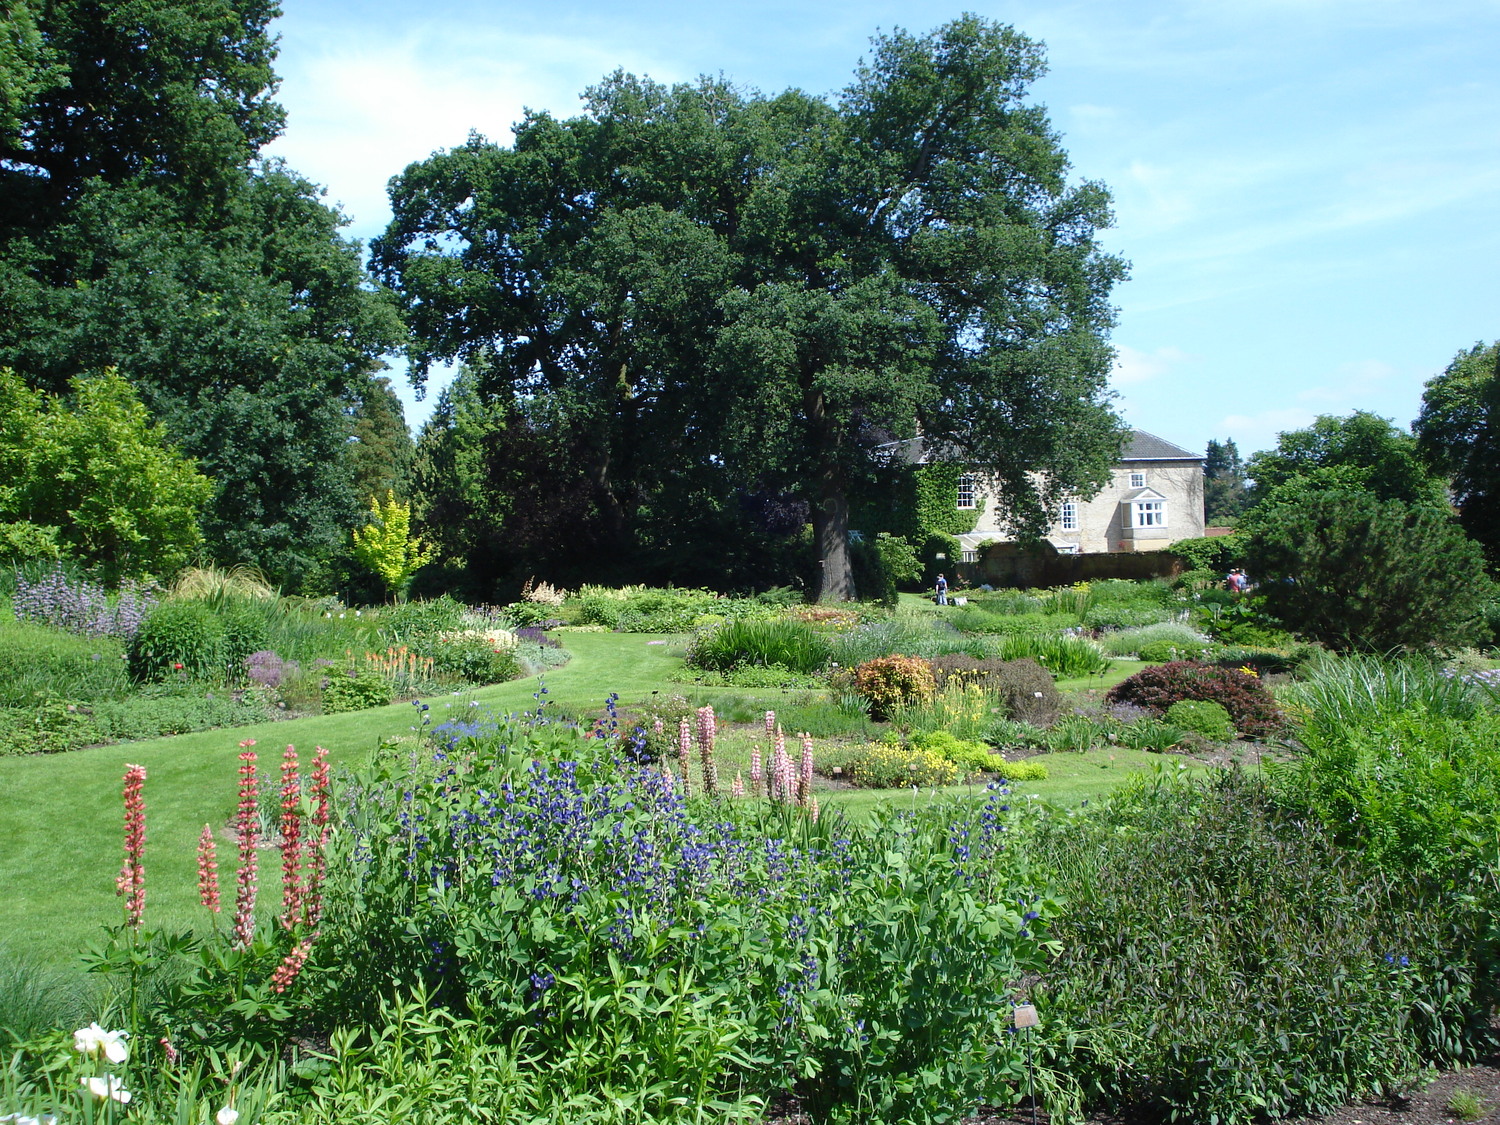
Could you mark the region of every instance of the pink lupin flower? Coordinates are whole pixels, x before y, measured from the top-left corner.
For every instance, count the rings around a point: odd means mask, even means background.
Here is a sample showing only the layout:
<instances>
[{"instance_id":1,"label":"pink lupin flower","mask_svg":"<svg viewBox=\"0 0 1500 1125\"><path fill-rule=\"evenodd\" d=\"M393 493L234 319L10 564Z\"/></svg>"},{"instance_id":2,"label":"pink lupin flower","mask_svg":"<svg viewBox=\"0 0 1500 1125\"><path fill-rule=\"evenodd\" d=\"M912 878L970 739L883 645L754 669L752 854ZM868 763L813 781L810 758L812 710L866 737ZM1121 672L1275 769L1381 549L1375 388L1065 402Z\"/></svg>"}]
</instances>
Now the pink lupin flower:
<instances>
[{"instance_id":1,"label":"pink lupin flower","mask_svg":"<svg viewBox=\"0 0 1500 1125\"><path fill-rule=\"evenodd\" d=\"M310 938L299 942L286 956L273 974L270 983L271 990L281 994L294 982L306 961L312 946L312 939Z\"/></svg>"},{"instance_id":2,"label":"pink lupin flower","mask_svg":"<svg viewBox=\"0 0 1500 1125\"><path fill-rule=\"evenodd\" d=\"M810 820L814 825L818 822L820 813L819 804L815 796L810 799L809 806L809 816Z\"/></svg>"},{"instance_id":3,"label":"pink lupin flower","mask_svg":"<svg viewBox=\"0 0 1500 1125\"><path fill-rule=\"evenodd\" d=\"M758 796L760 793L763 774L763 765L761 749L757 743L752 745L750 770L751 788L752 794Z\"/></svg>"},{"instance_id":4,"label":"pink lupin flower","mask_svg":"<svg viewBox=\"0 0 1500 1125\"><path fill-rule=\"evenodd\" d=\"M653 730L656 735L660 736L664 734L664 726L663 721L658 715L653 722Z\"/></svg>"},{"instance_id":5,"label":"pink lupin flower","mask_svg":"<svg viewBox=\"0 0 1500 1125\"><path fill-rule=\"evenodd\" d=\"M300 806L301 793L298 756L294 745L288 744L284 753L281 771L281 839L283 895L282 925L289 930L300 920L303 894L302 867L302 820Z\"/></svg>"},{"instance_id":6,"label":"pink lupin flower","mask_svg":"<svg viewBox=\"0 0 1500 1125\"><path fill-rule=\"evenodd\" d=\"M124 777L123 797L124 809L124 841L125 857L120 874L117 879L117 893L124 897L127 923L132 928L138 930L143 920L145 900L143 855L146 835L143 783L146 778L146 767L139 765L127 765Z\"/></svg>"},{"instance_id":7,"label":"pink lupin flower","mask_svg":"<svg viewBox=\"0 0 1500 1125\"><path fill-rule=\"evenodd\" d=\"M168 1036L162 1036L159 1040L159 1044L162 1048L169 1066L176 1066L180 1056L178 1051Z\"/></svg>"},{"instance_id":8,"label":"pink lupin flower","mask_svg":"<svg viewBox=\"0 0 1500 1125\"><path fill-rule=\"evenodd\" d=\"M331 773L326 750L318 745L315 752L312 796L313 800L312 837L309 841L309 869L304 882L303 906L304 922L315 928L322 914L322 887L326 873L326 860L325 849L331 830Z\"/></svg>"},{"instance_id":9,"label":"pink lupin flower","mask_svg":"<svg viewBox=\"0 0 1500 1125\"><path fill-rule=\"evenodd\" d=\"M718 791L716 760L714 756L716 736L716 717L713 709L711 705L699 709L697 713L697 730L705 794L716 795Z\"/></svg>"},{"instance_id":10,"label":"pink lupin flower","mask_svg":"<svg viewBox=\"0 0 1500 1125\"><path fill-rule=\"evenodd\" d=\"M210 826L205 824L199 839L198 850L198 885L201 905L215 914L221 913L220 894L216 856L216 843Z\"/></svg>"},{"instance_id":11,"label":"pink lupin flower","mask_svg":"<svg viewBox=\"0 0 1500 1125\"><path fill-rule=\"evenodd\" d=\"M798 803L805 805L810 795L814 771L813 750L813 744L812 737L807 733L801 733L801 752L800 767L797 786L798 792Z\"/></svg>"},{"instance_id":12,"label":"pink lupin flower","mask_svg":"<svg viewBox=\"0 0 1500 1125\"><path fill-rule=\"evenodd\" d=\"M776 727L776 714L774 710L767 710L764 714L764 722L766 734L768 739L774 740Z\"/></svg>"},{"instance_id":13,"label":"pink lupin flower","mask_svg":"<svg viewBox=\"0 0 1500 1125\"><path fill-rule=\"evenodd\" d=\"M679 726L678 749L679 764L684 799L691 795L690 775L692 739L691 724L685 716L680 719Z\"/></svg>"},{"instance_id":14,"label":"pink lupin flower","mask_svg":"<svg viewBox=\"0 0 1500 1125\"><path fill-rule=\"evenodd\" d=\"M235 947L247 949L254 937L254 910L257 891L257 848L259 832L257 757L253 750L254 740L241 741L239 802L236 817L239 866L237 875L236 908L234 923Z\"/></svg>"},{"instance_id":15,"label":"pink lupin flower","mask_svg":"<svg viewBox=\"0 0 1500 1125\"><path fill-rule=\"evenodd\" d=\"M745 787L741 773L737 771L731 787L731 796L737 799L745 797Z\"/></svg>"},{"instance_id":16,"label":"pink lupin flower","mask_svg":"<svg viewBox=\"0 0 1500 1125\"><path fill-rule=\"evenodd\" d=\"M770 798L783 800L787 798L787 784L790 770L784 768L787 761L784 733L778 724L773 734L773 748L768 789Z\"/></svg>"}]
</instances>

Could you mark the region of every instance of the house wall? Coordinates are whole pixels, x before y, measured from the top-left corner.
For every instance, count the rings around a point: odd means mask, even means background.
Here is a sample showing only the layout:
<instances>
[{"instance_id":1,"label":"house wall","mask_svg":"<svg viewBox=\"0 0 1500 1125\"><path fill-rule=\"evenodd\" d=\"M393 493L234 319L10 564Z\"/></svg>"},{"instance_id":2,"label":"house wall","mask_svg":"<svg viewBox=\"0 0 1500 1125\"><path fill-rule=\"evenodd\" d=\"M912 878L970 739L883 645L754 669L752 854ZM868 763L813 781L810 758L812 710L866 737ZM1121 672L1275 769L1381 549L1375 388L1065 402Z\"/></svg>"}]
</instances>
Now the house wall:
<instances>
[{"instance_id":1,"label":"house wall","mask_svg":"<svg viewBox=\"0 0 1500 1125\"><path fill-rule=\"evenodd\" d=\"M1163 550L1174 541L1204 536L1204 506L1202 461L1125 461L1121 462L1112 472L1110 482L1091 500L1077 500L1077 529L1063 529L1060 519L1051 526L1046 538L1054 547L1083 554ZM1139 489L1131 485L1132 473L1144 474L1146 487L1160 493L1165 501L1167 522L1161 528L1135 529L1126 527L1124 498ZM980 515L973 534L1008 541L1010 532L996 521L994 510L987 498L982 498Z\"/></svg>"}]
</instances>

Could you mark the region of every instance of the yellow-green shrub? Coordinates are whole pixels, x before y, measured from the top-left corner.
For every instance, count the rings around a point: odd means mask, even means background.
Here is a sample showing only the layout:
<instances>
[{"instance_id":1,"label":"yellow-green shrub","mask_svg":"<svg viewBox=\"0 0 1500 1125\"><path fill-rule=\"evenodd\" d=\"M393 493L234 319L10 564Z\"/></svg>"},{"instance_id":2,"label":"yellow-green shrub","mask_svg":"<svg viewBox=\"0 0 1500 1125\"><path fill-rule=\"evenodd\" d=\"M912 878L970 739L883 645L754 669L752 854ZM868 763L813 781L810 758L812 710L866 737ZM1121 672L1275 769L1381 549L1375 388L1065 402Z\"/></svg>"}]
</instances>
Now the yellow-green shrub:
<instances>
[{"instance_id":1,"label":"yellow-green shrub","mask_svg":"<svg viewBox=\"0 0 1500 1125\"><path fill-rule=\"evenodd\" d=\"M887 743L872 743L851 756L846 774L855 786L869 788L900 788L913 786L932 787L954 784L959 778L959 767L938 753Z\"/></svg>"}]
</instances>

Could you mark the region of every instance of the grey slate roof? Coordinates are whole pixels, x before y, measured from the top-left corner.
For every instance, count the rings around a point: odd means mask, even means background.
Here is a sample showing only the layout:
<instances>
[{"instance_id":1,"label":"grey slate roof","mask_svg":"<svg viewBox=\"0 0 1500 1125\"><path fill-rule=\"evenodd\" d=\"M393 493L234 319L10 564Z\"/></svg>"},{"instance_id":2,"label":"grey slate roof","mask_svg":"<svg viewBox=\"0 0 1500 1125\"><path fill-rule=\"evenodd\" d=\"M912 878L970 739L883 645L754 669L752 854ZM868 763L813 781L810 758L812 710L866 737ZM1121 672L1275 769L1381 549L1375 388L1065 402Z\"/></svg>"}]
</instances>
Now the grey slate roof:
<instances>
[{"instance_id":1,"label":"grey slate roof","mask_svg":"<svg viewBox=\"0 0 1500 1125\"><path fill-rule=\"evenodd\" d=\"M1192 453L1156 436L1134 428L1124 446L1121 457L1122 461L1201 461L1205 459L1202 455Z\"/></svg>"}]
</instances>

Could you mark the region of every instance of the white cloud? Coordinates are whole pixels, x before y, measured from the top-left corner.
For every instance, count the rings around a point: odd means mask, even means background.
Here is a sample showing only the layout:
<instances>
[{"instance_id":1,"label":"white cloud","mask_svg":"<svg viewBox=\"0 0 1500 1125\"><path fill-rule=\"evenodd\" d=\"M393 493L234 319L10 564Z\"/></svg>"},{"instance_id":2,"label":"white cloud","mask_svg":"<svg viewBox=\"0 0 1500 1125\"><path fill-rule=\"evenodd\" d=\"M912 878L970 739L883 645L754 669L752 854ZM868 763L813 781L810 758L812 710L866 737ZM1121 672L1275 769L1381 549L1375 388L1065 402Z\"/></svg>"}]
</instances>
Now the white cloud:
<instances>
[{"instance_id":1,"label":"white cloud","mask_svg":"<svg viewBox=\"0 0 1500 1125\"><path fill-rule=\"evenodd\" d=\"M1170 371L1173 367L1192 360L1193 356L1177 348L1169 346L1146 352L1124 345L1117 345L1115 363L1111 373L1111 383L1117 388L1137 385L1154 379Z\"/></svg>"}]
</instances>

